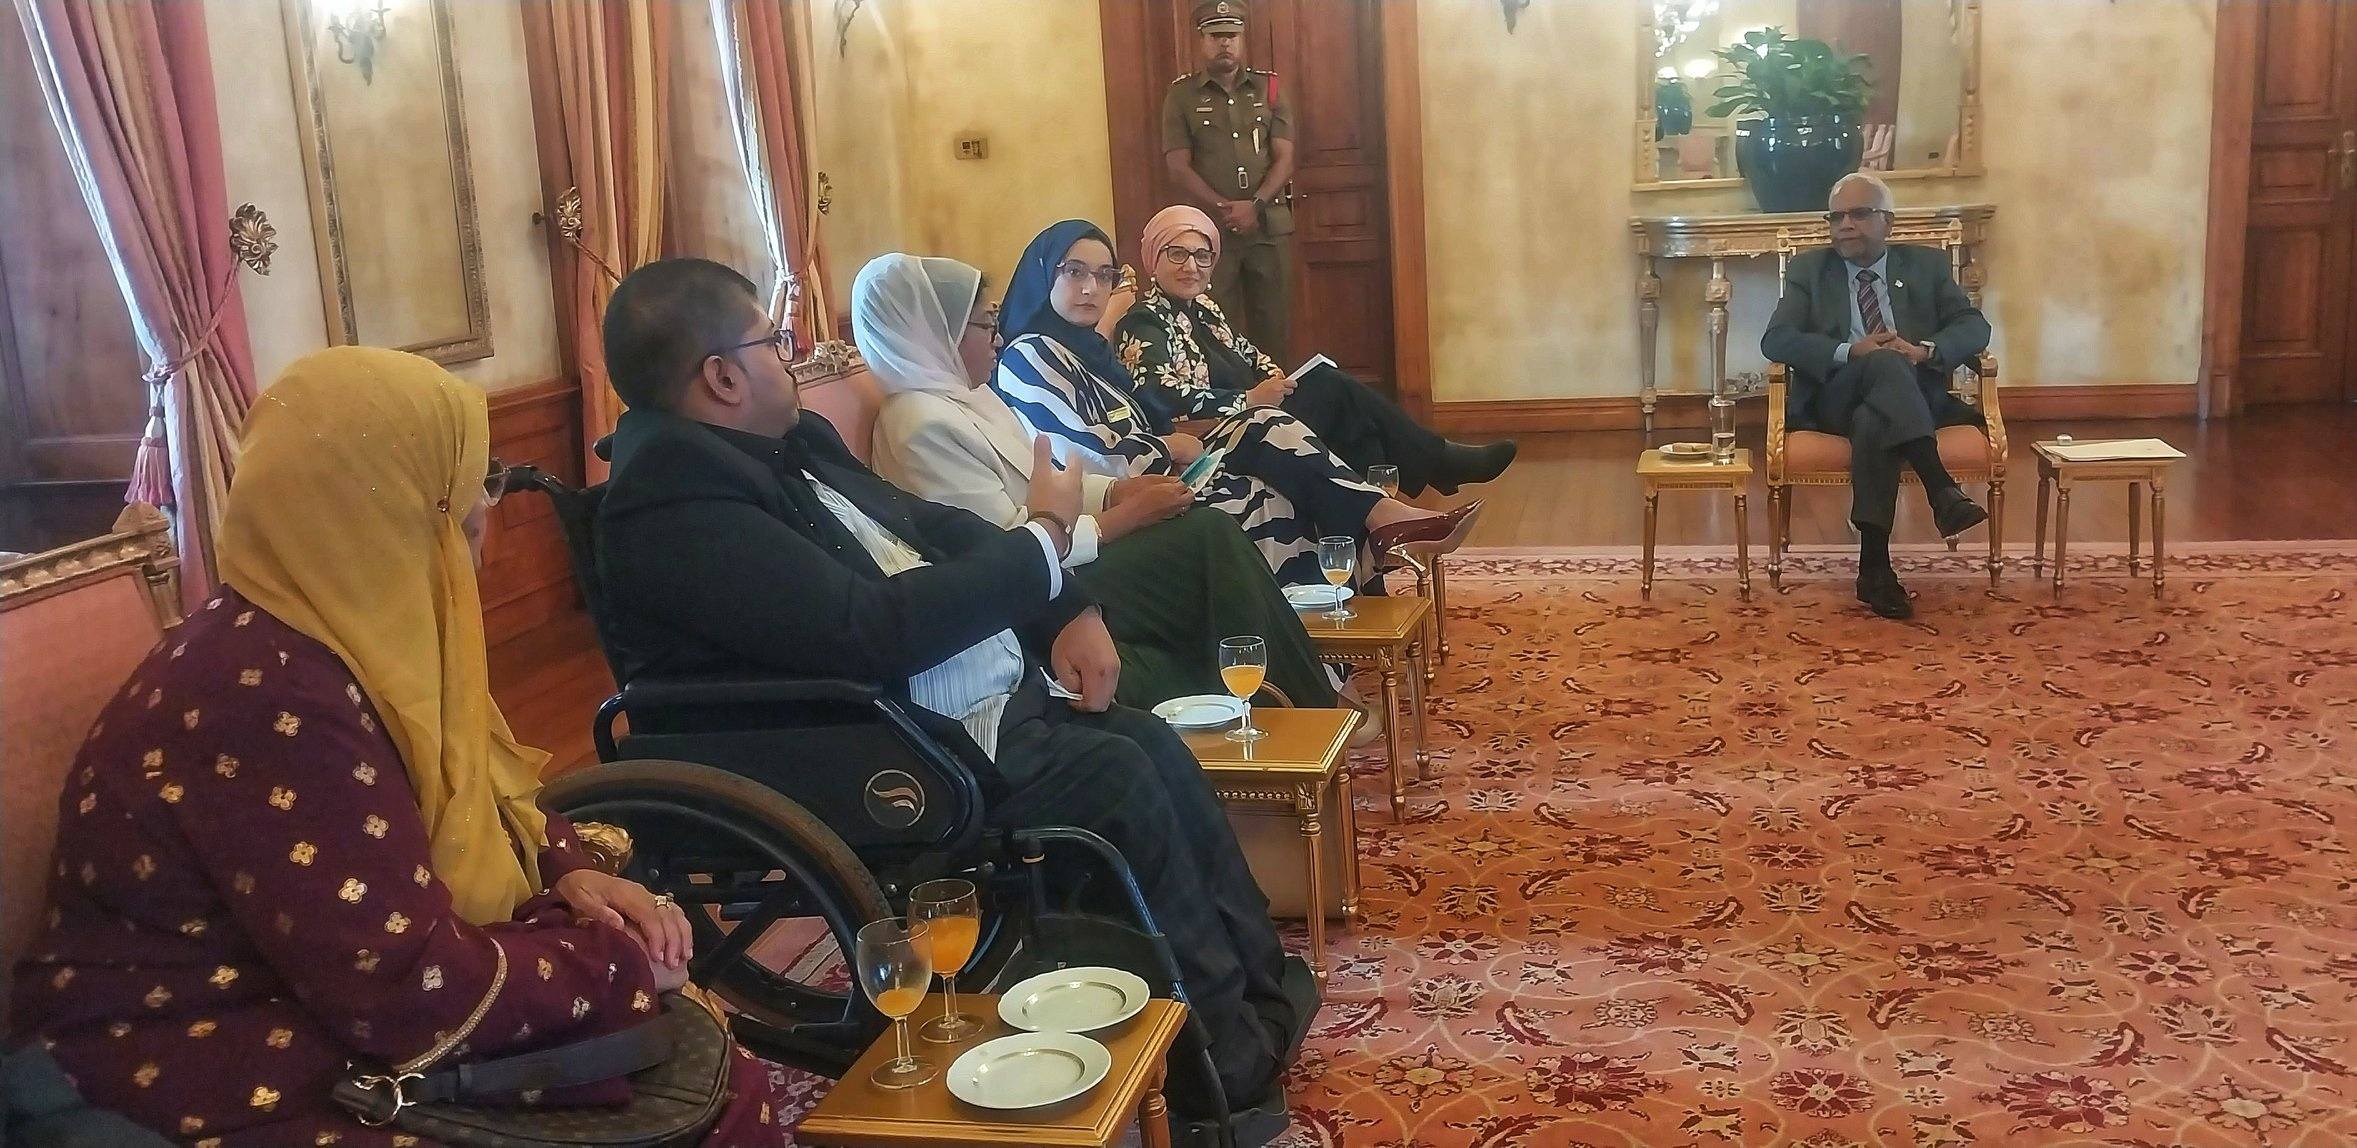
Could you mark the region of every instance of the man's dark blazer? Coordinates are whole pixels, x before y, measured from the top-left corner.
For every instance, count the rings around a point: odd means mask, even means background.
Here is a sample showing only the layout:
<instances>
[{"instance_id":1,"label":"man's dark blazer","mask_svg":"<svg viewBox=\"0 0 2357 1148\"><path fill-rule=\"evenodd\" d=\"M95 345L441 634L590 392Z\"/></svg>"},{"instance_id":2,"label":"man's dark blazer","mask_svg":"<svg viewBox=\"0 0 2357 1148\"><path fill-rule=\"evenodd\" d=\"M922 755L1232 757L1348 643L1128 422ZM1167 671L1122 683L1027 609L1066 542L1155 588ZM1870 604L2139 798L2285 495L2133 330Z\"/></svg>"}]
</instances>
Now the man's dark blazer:
<instances>
[{"instance_id":1,"label":"man's dark blazer","mask_svg":"<svg viewBox=\"0 0 2357 1148\"><path fill-rule=\"evenodd\" d=\"M1052 601L1043 550L1032 531L1001 529L966 511L921 500L886 483L852 455L827 420L807 411L785 440L767 440L651 410L625 413L614 435L612 474L598 515L597 556L607 634L626 680L642 673L763 672L850 678L902 689L907 679L1001 630L1014 629L1036 658L1065 624L1092 603L1070 576ZM932 563L888 579L846 528L809 500L799 509L784 487L783 468L804 468Z\"/></svg>"},{"instance_id":2,"label":"man's dark blazer","mask_svg":"<svg viewBox=\"0 0 2357 1148\"><path fill-rule=\"evenodd\" d=\"M1920 373L1939 381L1932 413L1938 426L1980 423L1976 410L1947 393L1945 381L1955 368L1974 360L1990 344L1991 326L1951 274L1949 257L1937 248L1893 244L1886 249L1892 329L1911 343L1934 343L1935 355L1917 368ZM1817 429L1823 425L1813 408L1822 383L1835 373L1835 349L1851 340L1850 300L1855 291L1848 266L1830 247L1798 254L1790 263L1782 296L1760 344L1765 358L1793 367L1795 383L1788 398L1787 425L1793 429Z\"/></svg>"}]
</instances>

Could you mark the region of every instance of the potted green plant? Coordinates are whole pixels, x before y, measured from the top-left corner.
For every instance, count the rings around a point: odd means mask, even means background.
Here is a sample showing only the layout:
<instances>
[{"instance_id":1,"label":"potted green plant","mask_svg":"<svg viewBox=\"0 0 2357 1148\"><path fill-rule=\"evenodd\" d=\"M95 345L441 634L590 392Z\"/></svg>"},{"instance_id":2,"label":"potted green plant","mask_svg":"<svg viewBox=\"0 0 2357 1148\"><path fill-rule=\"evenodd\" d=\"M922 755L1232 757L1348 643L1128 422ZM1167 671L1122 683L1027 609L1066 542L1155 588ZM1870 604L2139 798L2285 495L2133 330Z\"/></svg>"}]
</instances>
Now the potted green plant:
<instances>
[{"instance_id":1,"label":"potted green plant","mask_svg":"<svg viewBox=\"0 0 2357 1148\"><path fill-rule=\"evenodd\" d=\"M1868 57L1838 54L1822 40L1788 38L1780 28L1768 26L1715 53L1733 72L1733 79L1713 93L1718 101L1707 112L1711 117L1737 117L1735 131L1737 165L1763 211L1778 212L1823 210L1833 184L1859 166L1863 146L1862 115L1871 89L1861 70Z\"/></svg>"},{"instance_id":2,"label":"potted green plant","mask_svg":"<svg viewBox=\"0 0 2357 1148\"><path fill-rule=\"evenodd\" d=\"M1691 95L1682 81L1673 76L1657 79L1655 94L1656 139L1669 139L1687 134L1693 127L1693 105Z\"/></svg>"}]
</instances>

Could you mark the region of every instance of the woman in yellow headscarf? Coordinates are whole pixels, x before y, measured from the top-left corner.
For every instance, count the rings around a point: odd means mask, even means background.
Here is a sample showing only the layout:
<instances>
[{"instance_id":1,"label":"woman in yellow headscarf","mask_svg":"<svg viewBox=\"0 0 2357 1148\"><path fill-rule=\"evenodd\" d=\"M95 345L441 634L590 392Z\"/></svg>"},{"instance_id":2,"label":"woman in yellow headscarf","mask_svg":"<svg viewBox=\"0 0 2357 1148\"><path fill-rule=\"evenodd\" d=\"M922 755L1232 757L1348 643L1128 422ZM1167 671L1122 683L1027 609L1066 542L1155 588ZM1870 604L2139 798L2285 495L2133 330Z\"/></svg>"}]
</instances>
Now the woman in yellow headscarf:
<instances>
[{"instance_id":1,"label":"woman in yellow headscarf","mask_svg":"<svg viewBox=\"0 0 2357 1148\"><path fill-rule=\"evenodd\" d=\"M218 547L223 591L166 639L101 715L64 788L49 932L14 973L15 1028L44 1038L90 1100L167 1134L219 1145L308 1142L390 1146L395 1130L365 1129L332 1104L329 1091L351 1062L414 1073L561 1044L631 1025L653 1014L657 993L683 982L691 937L682 911L636 884L589 869L565 821L536 807L543 753L518 746L489 695L475 558L487 510L496 499L484 395L423 358L374 348L333 348L294 363L252 409ZM714 1144L782 1143L768 1072L746 1061ZM628 1083L615 1079L567 1100L620 1100Z\"/></svg>"}]
</instances>

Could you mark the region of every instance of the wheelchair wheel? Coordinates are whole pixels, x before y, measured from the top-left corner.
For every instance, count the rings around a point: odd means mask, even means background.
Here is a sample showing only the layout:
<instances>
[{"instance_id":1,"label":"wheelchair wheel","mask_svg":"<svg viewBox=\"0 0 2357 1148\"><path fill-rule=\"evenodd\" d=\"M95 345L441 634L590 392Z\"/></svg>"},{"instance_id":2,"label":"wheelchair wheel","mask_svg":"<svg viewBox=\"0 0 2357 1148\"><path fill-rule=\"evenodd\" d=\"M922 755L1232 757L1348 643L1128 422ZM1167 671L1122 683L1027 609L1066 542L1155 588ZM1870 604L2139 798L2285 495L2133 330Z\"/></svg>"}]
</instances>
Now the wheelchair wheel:
<instances>
[{"instance_id":1,"label":"wheelchair wheel","mask_svg":"<svg viewBox=\"0 0 2357 1148\"><path fill-rule=\"evenodd\" d=\"M669 893L687 910L696 938L691 978L726 1001L737 1012L735 1028L749 1049L767 1058L837 1078L882 1030L884 1022L852 982L848 957L860 926L892 914L876 880L835 834L800 805L756 781L712 767L677 761L640 760L601 764L566 775L545 788L544 803L571 819L615 824L632 835L634 850L627 874L658 893Z\"/></svg>"}]
</instances>

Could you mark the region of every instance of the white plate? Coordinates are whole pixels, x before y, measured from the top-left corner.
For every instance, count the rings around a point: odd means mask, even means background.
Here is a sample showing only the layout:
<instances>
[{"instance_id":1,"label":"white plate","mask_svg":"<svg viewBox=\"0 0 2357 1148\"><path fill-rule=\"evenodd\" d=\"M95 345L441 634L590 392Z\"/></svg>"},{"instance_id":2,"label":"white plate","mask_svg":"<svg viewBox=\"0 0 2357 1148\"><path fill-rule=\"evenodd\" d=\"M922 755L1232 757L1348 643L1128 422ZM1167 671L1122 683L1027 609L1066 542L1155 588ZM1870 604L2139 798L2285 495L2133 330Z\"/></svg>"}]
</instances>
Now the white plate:
<instances>
[{"instance_id":1,"label":"white plate","mask_svg":"<svg viewBox=\"0 0 2357 1148\"><path fill-rule=\"evenodd\" d=\"M1283 587L1284 595L1296 610L1330 609L1335 605L1337 587L1325 585L1295 585ZM1340 602L1346 603L1355 596L1355 591L1347 586L1339 587Z\"/></svg>"},{"instance_id":2,"label":"white plate","mask_svg":"<svg viewBox=\"0 0 2357 1148\"><path fill-rule=\"evenodd\" d=\"M953 1097L975 1106L1000 1110L1034 1109L1078 1097L1103 1080L1110 1069L1110 1052L1096 1041L1066 1032L1032 1032L997 1038L971 1048L952 1062L946 1084Z\"/></svg>"},{"instance_id":3,"label":"white plate","mask_svg":"<svg viewBox=\"0 0 2357 1148\"><path fill-rule=\"evenodd\" d=\"M1000 999L999 1015L1011 1027L1034 1032L1083 1033L1104 1029L1135 1016L1151 996L1147 984L1136 975L1116 968L1089 966L1050 971L1027 979L1006 990Z\"/></svg>"},{"instance_id":4,"label":"white plate","mask_svg":"<svg viewBox=\"0 0 2357 1148\"><path fill-rule=\"evenodd\" d=\"M1710 444L1698 442L1675 442L1665 444L1659 449L1663 457L1675 459L1693 459L1706 457L1711 454L1712 448Z\"/></svg>"},{"instance_id":5,"label":"white plate","mask_svg":"<svg viewBox=\"0 0 2357 1148\"><path fill-rule=\"evenodd\" d=\"M1152 712L1175 728L1183 730L1213 729L1235 722L1244 714L1243 702L1229 695L1194 695L1170 699L1155 706Z\"/></svg>"}]
</instances>

